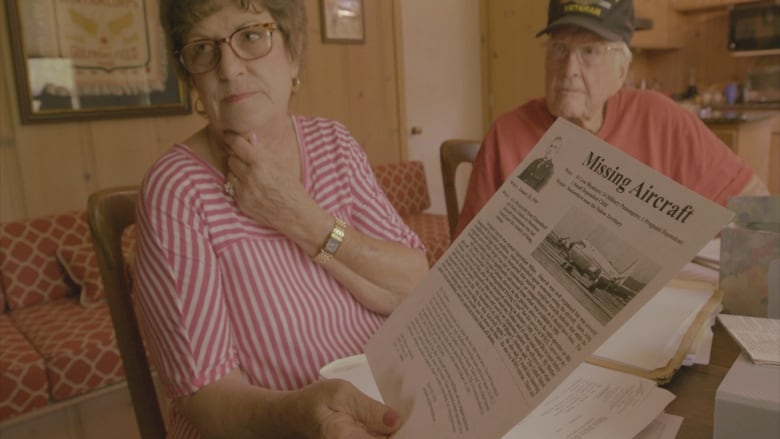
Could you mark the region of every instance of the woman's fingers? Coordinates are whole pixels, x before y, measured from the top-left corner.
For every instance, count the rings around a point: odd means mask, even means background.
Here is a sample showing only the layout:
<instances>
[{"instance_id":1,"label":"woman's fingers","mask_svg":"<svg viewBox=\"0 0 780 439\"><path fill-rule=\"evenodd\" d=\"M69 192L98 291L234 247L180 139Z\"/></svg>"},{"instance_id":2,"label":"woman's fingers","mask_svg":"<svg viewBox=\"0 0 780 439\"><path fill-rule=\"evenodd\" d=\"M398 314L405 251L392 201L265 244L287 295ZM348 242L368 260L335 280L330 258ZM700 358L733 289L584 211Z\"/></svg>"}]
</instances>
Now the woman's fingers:
<instances>
[{"instance_id":1,"label":"woman's fingers","mask_svg":"<svg viewBox=\"0 0 780 439\"><path fill-rule=\"evenodd\" d=\"M257 139L255 133L251 133L247 136L242 136L237 133L230 131L223 132L223 139L228 147L228 155L237 157L237 158L246 163L251 163L253 154L255 152L253 147L256 143Z\"/></svg>"},{"instance_id":2,"label":"woman's fingers","mask_svg":"<svg viewBox=\"0 0 780 439\"><path fill-rule=\"evenodd\" d=\"M323 385L329 387L327 391L330 397L327 403L328 416L323 419L323 436L329 438L342 438L347 437L352 438L385 437L397 431L400 426L401 420L400 414L386 405L367 396L350 383L339 380L326 380Z\"/></svg>"},{"instance_id":3,"label":"woman's fingers","mask_svg":"<svg viewBox=\"0 0 780 439\"><path fill-rule=\"evenodd\" d=\"M245 181L248 174L250 170L250 165L236 155L229 153L227 162L228 168L228 172L233 174L241 181Z\"/></svg>"}]
</instances>

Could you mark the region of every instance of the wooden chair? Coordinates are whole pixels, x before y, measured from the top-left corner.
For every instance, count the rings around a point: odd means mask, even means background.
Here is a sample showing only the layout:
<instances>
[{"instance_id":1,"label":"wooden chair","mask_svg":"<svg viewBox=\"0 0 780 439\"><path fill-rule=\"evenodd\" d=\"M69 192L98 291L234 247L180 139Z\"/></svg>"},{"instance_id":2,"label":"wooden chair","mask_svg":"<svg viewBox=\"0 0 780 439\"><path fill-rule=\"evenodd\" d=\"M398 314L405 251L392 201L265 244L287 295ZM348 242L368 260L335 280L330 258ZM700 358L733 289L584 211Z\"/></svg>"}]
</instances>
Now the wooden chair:
<instances>
[{"instance_id":1,"label":"wooden chair","mask_svg":"<svg viewBox=\"0 0 780 439\"><path fill-rule=\"evenodd\" d=\"M122 251L122 236L125 229L134 223L138 186L126 186L101 190L89 195L87 206L88 222L115 332L137 422L143 439L163 439L166 435L164 421L153 378L137 321L131 296L131 281L128 271L128 266Z\"/></svg>"},{"instance_id":2,"label":"wooden chair","mask_svg":"<svg viewBox=\"0 0 780 439\"><path fill-rule=\"evenodd\" d=\"M481 142L477 140L457 139L444 140L440 147L440 158L447 215L451 239L455 239L454 231L457 224L458 218L460 211L456 188L456 172L459 165L465 162L469 163L473 162L480 148Z\"/></svg>"}]
</instances>

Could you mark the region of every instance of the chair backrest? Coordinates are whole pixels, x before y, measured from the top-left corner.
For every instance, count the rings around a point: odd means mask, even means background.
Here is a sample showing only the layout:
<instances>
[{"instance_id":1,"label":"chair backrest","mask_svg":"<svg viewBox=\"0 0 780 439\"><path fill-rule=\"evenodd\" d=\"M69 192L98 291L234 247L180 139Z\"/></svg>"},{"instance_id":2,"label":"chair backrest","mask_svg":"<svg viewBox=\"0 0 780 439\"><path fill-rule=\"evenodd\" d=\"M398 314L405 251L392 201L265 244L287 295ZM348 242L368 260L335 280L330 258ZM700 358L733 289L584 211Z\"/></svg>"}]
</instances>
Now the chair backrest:
<instances>
[{"instance_id":1,"label":"chair backrest","mask_svg":"<svg viewBox=\"0 0 780 439\"><path fill-rule=\"evenodd\" d=\"M115 332L139 429L143 439L162 439L166 436L164 420L157 395L152 374L136 318L131 295L131 281L127 263L122 251L122 232L135 221L136 200L138 195L138 186L124 186L101 190L89 195L87 206L88 222Z\"/></svg>"},{"instance_id":2,"label":"chair backrest","mask_svg":"<svg viewBox=\"0 0 780 439\"><path fill-rule=\"evenodd\" d=\"M464 162L471 163L473 162L479 150L481 142L477 140L459 139L450 139L444 141L440 147L440 159L441 165L446 208L450 232L450 236L455 239L454 231L456 226L460 210L457 194L456 183L456 172L459 165Z\"/></svg>"}]
</instances>

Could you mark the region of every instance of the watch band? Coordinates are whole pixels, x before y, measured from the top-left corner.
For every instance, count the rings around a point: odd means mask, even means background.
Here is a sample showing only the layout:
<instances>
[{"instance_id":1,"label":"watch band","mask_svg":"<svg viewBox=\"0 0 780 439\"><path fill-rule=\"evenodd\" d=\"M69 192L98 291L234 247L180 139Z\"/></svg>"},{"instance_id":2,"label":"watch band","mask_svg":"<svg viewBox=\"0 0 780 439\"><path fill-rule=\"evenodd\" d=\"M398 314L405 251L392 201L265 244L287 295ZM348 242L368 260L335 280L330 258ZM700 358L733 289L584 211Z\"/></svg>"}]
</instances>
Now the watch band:
<instances>
[{"instance_id":1,"label":"watch band","mask_svg":"<svg viewBox=\"0 0 780 439\"><path fill-rule=\"evenodd\" d=\"M339 248L345 236L345 230L347 226L343 221L337 218L333 227L328 237L314 259L322 265L332 259Z\"/></svg>"}]
</instances>

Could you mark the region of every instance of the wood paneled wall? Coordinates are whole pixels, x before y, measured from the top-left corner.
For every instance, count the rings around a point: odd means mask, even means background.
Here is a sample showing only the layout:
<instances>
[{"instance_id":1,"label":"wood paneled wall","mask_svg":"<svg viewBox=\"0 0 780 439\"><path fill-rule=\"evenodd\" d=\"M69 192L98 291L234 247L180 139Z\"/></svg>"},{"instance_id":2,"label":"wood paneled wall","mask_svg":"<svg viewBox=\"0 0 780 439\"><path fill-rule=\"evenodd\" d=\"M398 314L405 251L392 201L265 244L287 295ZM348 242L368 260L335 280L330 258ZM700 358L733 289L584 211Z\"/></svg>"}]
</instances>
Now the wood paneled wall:
<instances>
[{"instance_id":1,"label":"wood paneled wall","mask_svg":"<svg viewBox=\"0 0 780 439\"><path fill-rule=\"evenodd\" d=\"M151 163L175 141L184 139L187 135L205 124L205 120L198 115L172 116L21 125L19 115L10 53L5 0L0 9L0 63L2 70L0 81L0 222L52 213L85 208L88 195L95 190L112 186L138 183ZM319 0L306 0L309 21L308 44L302 75L303 87L291 102L291 112L329 117L344 122L366 150L372 163L382 163L406 158L403 109L398 23L398 1L364 0L366 36L363 45L321 43Z\"/></svg>"},{"instance_id":2,"label":"wood paneled wall","mask_svg":"<svg viewBox=\"0 0 780 439\"><path fill-rule=\"evenodd\" d=\"M486 129L500 115L520 105L530 99L544 95L544 50L541 39L535 37L536 33L545 26L548 4L542 1L520 2L513 0L481 0L481 10L484 17L483 26L483 33L487 39L483 65L484 90L486 94L483 124Z\"/></svg>"}]
</instances>

